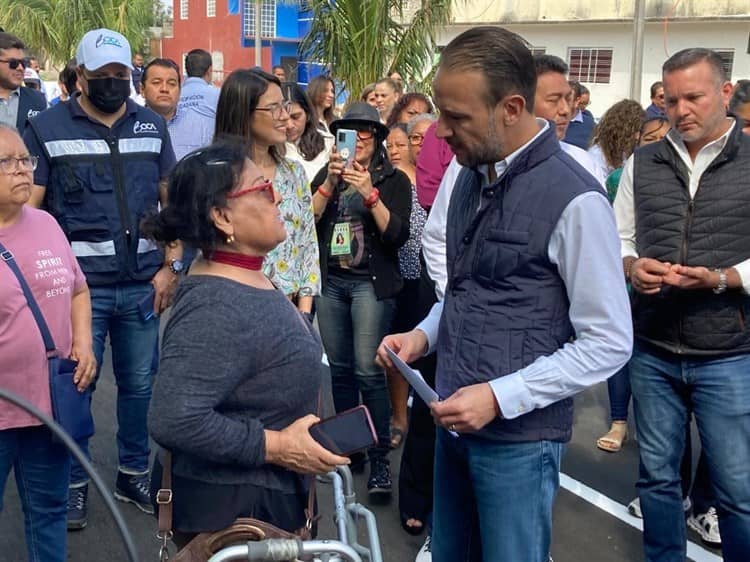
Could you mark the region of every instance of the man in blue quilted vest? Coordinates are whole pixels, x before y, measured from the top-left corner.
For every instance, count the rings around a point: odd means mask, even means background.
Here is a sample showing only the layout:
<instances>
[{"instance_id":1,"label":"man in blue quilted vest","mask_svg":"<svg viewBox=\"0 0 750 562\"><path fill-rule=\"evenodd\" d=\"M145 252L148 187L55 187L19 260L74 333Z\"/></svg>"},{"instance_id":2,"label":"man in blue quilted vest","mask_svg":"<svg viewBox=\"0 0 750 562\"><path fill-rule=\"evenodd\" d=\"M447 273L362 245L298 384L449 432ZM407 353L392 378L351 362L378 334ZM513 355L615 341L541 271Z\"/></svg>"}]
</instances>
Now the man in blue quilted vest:
<instances>
[{"instance_id":1,"label":"man in blue quilted vest","mask_svg":"<svg viewBox=\"0 0 750 562\"><path fill-rule=\"evenodd\" d=\"M632 342L631 321L613 212L598 181L562 150L551 123L533 116L537 75L532 56L521 37L499 27L478 27L460 34L444 49L433 86L440 113L436 134L447 141L462 167L450 200L446 230L447 282L444 299L435 305L427 318L409 333L386 336L378 352L380 362L391 369L384 347L392 347L407 363L435 350L437 354L436 391L440 399L430 405L437 426L432 553L435 562L477 561L546 561L549 555L553 503L559 484L560 458L572 432L574 394L616 372L629 358Z\"/></svg>"}]
</instances>

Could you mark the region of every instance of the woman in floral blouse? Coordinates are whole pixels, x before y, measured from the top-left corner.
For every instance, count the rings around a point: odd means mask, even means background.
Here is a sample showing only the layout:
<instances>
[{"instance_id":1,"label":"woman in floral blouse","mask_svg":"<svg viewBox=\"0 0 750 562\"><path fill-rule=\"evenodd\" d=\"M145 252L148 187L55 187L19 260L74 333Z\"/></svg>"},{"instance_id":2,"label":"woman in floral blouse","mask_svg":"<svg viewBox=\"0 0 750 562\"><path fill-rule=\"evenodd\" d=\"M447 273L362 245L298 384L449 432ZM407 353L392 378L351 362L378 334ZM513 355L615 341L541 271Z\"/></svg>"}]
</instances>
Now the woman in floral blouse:
<instances>
[{"instance_id":1,"label":"woman in floral blouse","mask_svg":"<svg viewBox=\"0 0 750 562\"><path fill-rule=\"evenodd\" d=\"M217 109L216 124L216 136L238 136L246 139L249 145L249 156L260 168L265 178L272 179L275 190L281 194L280 218L287 230L287 239L267 255L263 271L279 289L289 296L303 313L311 314L314 295L320 294L320 272L318 244L312 207L312 198L304 170L300 164L282 157L279 148L286 142L286 130L289 119L288 102L284 102L279 79L259 69L236 70L228 77L222 88Z\"/></svg>"}]
</instances>

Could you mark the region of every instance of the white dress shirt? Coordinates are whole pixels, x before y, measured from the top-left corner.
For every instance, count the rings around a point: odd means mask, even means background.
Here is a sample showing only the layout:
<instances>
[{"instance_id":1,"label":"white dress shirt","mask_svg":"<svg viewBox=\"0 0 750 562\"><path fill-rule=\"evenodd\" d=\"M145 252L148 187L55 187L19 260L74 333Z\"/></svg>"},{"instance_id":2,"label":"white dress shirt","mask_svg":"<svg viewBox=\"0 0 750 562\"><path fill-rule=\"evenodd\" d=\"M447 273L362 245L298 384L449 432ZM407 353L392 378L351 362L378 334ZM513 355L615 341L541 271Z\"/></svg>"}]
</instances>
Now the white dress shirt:
<instances>
[{"instance_id":1,"label":"white dress shirt","mask_svg":"<svg viewBox=\"0 0 750 562\"><path fill-rule=\"evenodd\" d=\"M601 193L587 192L574 198L563 211L552 233L548 247L548 258L556 265L565 285L570 304L569 315L576 337L549 356L540 357L521 370L492 380L490 384L503 416L512 419L537 408L542 408L573 395L589 386L607 379L626 363L632 350L632 326L629 300L626 291L618 249L619 245L613 211L607 199ZM416 327L426 333L431 353L435 348L443 305L441 301L434 305L428 316ZM525 145L494 166L500 178L508 165L529 145ZM443 247L445 239L445 220L443 220L442 235ZM445 186L441 183L436 205ZM539 135L549 126L545 123ZM436 210L432 207L430 220Z\"/></svg>"},{"instance_id":2,"label":"white dress shirt","mask_svg":"<svg viewBox=\"0 0 750 562\"><path fill-rule=\"evenodd\" d=\"M629 256L638 257L636 248L635 215L633 184L634 157L631 155L626 162L623 170L614 204L614 208L621 244L621 254L623 258ZM724 148L735 125L734 119L730 119L731 125L724 135L700 149L694 162L690 156L686 146L677 133L672 129L666 136L667 141L674 147L687 169L690 177L689 192L691 199L695 197L702 175ZM746 260L735 265L734 269L738 272L745 292L750 293L750 260Z\"/></svg>"},{"instance_id":3,"label":"white dress shirt","mask_svg":"<svg viewBox=\"0 0 750 562\"><path fill-rule=\"evenodd\" d=\"M299 151L297 143L286 142L286 157L300 163L304 169L307 179L309 185L320 170L328 165L334 141L333 135L321 132L324 140L324 148L316 157L311 160L306 160Z\"/></svg>"}]
</instances>

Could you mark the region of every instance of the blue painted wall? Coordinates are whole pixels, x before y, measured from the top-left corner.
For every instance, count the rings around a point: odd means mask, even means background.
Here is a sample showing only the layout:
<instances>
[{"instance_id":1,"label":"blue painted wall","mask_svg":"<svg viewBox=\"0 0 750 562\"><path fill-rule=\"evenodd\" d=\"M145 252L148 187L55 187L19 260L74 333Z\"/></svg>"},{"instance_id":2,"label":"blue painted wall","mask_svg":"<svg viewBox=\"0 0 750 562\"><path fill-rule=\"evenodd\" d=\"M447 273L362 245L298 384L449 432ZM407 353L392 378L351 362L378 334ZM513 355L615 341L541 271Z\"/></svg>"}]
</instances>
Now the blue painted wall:
<instances>
[{"instance_id":1,"label":"blue painted wall","mask_svg":"<svg viewBox=\"0 0 750 562\"><path fill-rule=\"evenodd\" d=\"M276 9L276 41L263 39L263 47L271 46L271 59L273 65L280 64L282 57L299 57L298 49L300 41L310 29L312 12L308 11L300 11L298 3L290 4L285 4L278 2ZM304 62L300 60L298 64L298 81L305 85L309 80L325 71L324 67L317 64ZM245 9L244 0L227 0L229 13L239 13ZM241 35L242 46L250 48L254 47L254 39L248 39Z\"/></svg>"}]
</instances>

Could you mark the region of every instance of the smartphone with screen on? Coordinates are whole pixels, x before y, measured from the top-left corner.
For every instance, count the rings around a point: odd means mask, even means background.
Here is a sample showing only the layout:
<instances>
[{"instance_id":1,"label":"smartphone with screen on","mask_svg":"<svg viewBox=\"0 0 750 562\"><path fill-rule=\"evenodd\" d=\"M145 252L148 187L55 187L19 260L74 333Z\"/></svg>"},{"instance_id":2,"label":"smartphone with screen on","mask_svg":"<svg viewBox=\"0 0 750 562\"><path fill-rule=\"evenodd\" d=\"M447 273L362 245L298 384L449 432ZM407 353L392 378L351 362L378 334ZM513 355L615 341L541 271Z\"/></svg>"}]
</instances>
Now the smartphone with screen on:
<instances>
[{"instance_id":1,"label":"smartphone with screen on","mask_svg":"<svg viewBox=\"0 0 750 562\"><path fill-rule=\"evenodd\" d=\"M341 156L346 168L352 168L356 151L357 131L346 129L338 129L336 133L336 150Z\"/></svg>"},{"instance_id":2,"label":"smartphone with screen on","mask_svg":"<svg viewBox=\"0 0 750 562\"><path fill-rule=\"evenodd\" d=\"M347 456L368 449L377 443L377 437L370 414L366 406L362 405L340 413L335 416L322 420L309 428L310 435L326 449L338 455Z\"/></svg>"}]
</instances>

